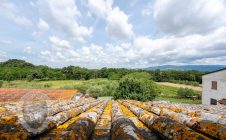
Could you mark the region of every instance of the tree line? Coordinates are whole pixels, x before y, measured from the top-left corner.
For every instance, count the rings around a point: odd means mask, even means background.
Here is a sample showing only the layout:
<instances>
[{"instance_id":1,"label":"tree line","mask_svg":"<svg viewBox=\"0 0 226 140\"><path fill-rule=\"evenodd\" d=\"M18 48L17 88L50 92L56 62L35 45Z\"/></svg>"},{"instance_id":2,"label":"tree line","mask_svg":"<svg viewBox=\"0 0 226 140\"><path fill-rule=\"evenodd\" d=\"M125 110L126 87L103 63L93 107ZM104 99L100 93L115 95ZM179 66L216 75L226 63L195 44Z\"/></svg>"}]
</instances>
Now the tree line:
<instances>
[{"instance_id":1,"label":"tree line","mask_svg":"<svg viewBox=\"0 0 226 140\"><path fill-rule=\"evenodd\" d=\"M100 78L106 78L112 80L118 80L124 76L131 73L138 72L146 72L150 74L149 80L150 79L159 82L182 81L194 81L200 83L202 82L201 76L206 73L204 72L192 70L180 71L182 70L150 70L136 69L114 68L91 69L84 68L77 66L69 66L61 68L53 68L46 66L41 65L37 66L34 65L23 60L14 59L10 59L10 60L3 62L0 63L0 80L10 81L15 80L86 80Z\"/></svg>"}]
</instances>

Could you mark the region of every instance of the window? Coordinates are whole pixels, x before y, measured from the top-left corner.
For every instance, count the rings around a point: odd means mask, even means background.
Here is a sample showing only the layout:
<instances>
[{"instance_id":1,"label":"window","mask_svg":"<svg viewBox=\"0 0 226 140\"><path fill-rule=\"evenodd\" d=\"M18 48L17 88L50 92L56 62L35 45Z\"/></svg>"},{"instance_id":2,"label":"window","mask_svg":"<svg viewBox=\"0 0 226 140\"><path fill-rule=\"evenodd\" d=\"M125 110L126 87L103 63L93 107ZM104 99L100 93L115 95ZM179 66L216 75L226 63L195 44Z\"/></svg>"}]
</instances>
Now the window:
<instances>
[{"instance_id":1,"label":"window","mask_svg":"<svg viewBox=\"0 0 226 140\"><path fill-rule=\"evenodd\" d=\"M217 90L217 82L216 81L212 81L212 85L211 89Z\"/></svg>"},{"instance_id":2,"label":"window","mask_svg":"<svg viewBox=\"0 0 226 140\"><path fill-rule=\"evenodd\" d=\"M217 100L212 98L210 100L210 104L213 105L217 105Z\"/></svg>"}]
</instances>

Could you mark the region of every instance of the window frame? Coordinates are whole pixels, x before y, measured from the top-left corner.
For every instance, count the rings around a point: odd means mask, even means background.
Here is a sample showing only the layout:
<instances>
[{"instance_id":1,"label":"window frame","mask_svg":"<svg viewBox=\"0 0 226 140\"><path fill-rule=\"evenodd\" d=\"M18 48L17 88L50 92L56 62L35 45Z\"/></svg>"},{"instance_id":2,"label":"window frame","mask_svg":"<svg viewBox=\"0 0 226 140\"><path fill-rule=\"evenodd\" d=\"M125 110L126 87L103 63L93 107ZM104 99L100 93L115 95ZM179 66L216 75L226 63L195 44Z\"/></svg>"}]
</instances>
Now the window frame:
<instances>
[{"instance_id":1,"label":"window frame","mask_svg":"<svg viewBox=\"0 0 226 140\"><path fill-rule=\"evenodd\" d=\"M218 86L217 81L212 81L211 84L211 89L213 90L217 90L218 88Z\"/></svg>"}]
</instances>

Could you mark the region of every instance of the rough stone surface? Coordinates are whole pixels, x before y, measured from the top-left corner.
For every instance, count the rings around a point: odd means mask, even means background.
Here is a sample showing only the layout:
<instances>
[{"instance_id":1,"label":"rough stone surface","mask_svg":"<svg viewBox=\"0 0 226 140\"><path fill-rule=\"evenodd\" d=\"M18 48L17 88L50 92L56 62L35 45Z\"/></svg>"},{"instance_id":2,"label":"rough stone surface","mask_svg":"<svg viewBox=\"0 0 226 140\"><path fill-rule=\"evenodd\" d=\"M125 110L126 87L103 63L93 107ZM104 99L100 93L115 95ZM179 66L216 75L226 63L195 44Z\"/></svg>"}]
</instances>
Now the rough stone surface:
<instances>
[{"instance_id":1,"label":"rough stone surface","mask_svg":"<svg viewBox=\"0 0 226 140\"><path fill-rule=\"evenodd\" d=\"M12 140L17 139L49 139L47 140L56 139L79 139L84 140L88 139L101 140L109 140L107 139L120 140L128 139L137 140L152 140L171 139L178 140L182 139L186 140L195 139L200 140L219 139L226 140L226 115L223 108L218 106L188 105L190 104L176 104L168 102L143 102L131 100L121 100L117 101L111 100L101 100L88 97L84 97L73 100L46 100L47 108L46 120L44 125L40 128L37 120L29 122L32 125L38 130L28 129L23 125L28 122L20 120L24 117L23 101L13 102L4 102L0 104L0 139ZM34 111L32 115L36 116L40 115L38 111Z\"/></svg>"}]
</instances>

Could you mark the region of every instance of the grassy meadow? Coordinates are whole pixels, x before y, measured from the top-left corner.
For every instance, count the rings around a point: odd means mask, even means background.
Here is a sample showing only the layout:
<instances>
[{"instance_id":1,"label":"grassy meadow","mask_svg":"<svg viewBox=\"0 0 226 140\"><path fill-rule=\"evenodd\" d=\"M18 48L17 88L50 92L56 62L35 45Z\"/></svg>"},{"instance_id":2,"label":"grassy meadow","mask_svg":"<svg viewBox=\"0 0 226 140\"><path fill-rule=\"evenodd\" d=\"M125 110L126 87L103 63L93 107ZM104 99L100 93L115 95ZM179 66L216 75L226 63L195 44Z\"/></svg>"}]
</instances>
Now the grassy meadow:
<instances>
[{"instance_id":1,"label":"grassy meadow","mask_svg":"<svg viewBox=\"0 0 226 140\"><path fill-rule=\"evenodd\" d=\"M113 96L118 85L118 81L116 80L110 80L102 78L98 78L100 79L82 80L64 80L48 81L32 80L34 81L18 80L8 82L4 81L2 88L13 88L32 89L76 89L89 94L95 97L106 96ZM197 104L201 103L201 100L197 100L187 99L186 98L180 99L176 98L179 87L175 87L164 85L162 85L158 84L158 88L160 89L161 93L157 99L162 100L168 100L173 102L182 103L193 103Z\"/></svg>"}]
</instances>

